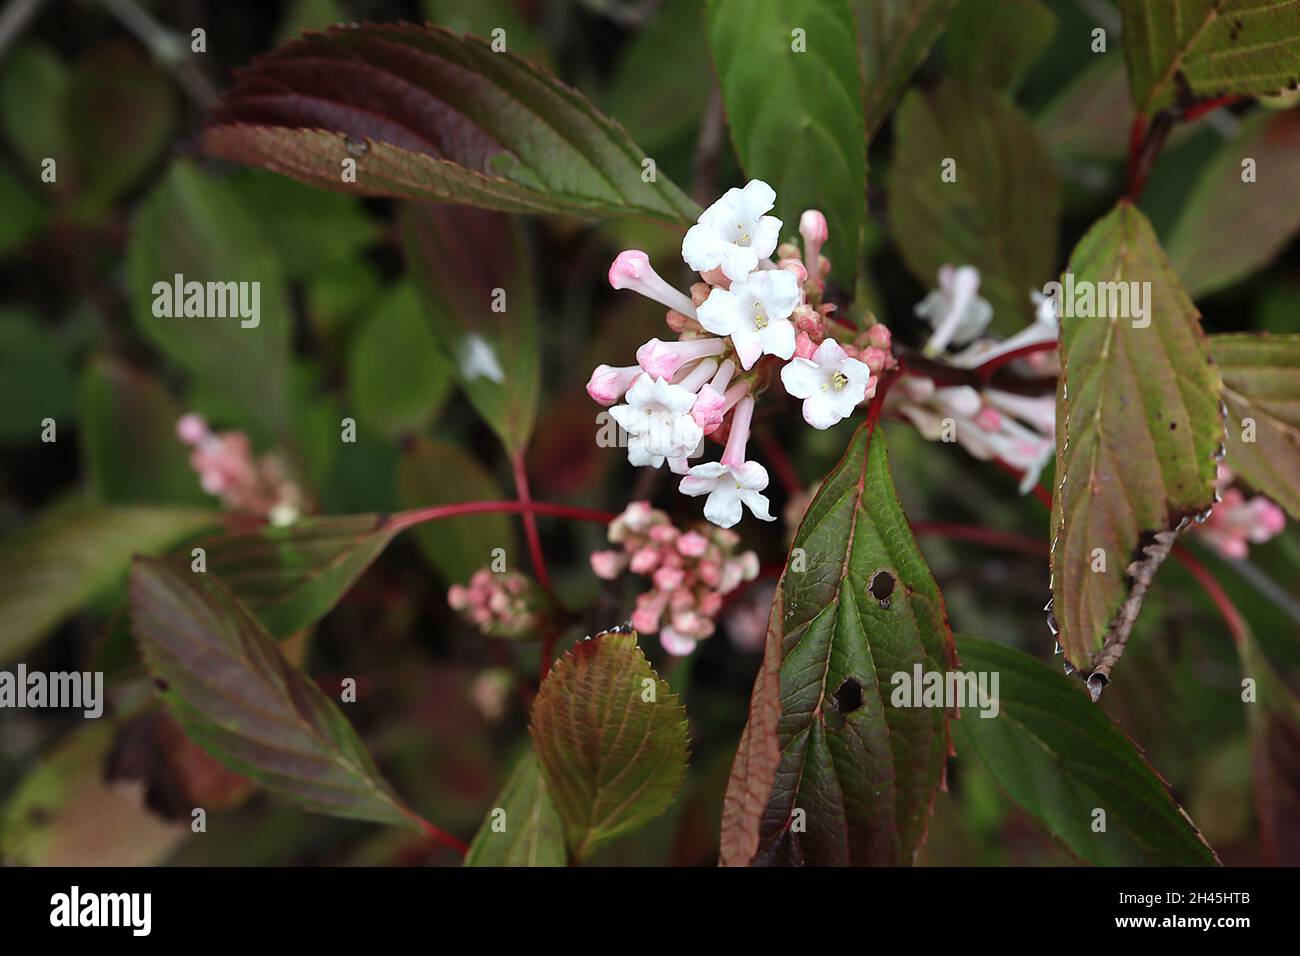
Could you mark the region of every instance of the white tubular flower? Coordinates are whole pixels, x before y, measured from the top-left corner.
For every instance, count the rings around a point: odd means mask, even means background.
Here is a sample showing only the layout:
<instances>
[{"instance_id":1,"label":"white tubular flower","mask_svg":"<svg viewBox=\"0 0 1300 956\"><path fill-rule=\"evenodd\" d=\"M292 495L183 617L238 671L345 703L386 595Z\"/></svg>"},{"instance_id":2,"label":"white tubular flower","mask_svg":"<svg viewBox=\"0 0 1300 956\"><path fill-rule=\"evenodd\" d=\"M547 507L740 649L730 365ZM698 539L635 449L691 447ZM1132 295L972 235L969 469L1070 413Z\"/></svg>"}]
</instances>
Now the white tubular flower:
<instances>
[{"instance_id":1,"label":"white tubular flower","mask_svg":"<svg viewBox=\"0 0 1300 956\"><path fill-rule=\"evenodd\" d=\"M645 252L638 250L627 250L620 253L611 266L607 276L610 284L615 290L630 289L690 318L695 318L695 306L689 297L673 287L653 269Z\"/></svg>"},{"instance_id":2,"label":"white tubular flower","mask_svg":"<svg viewBox=\"0 0 1300 956\"><path fill-rule=\"evenodd\" d=\"M775 192L767 183L753 179L743 189L733 188L701 214L697 224L686 233L682 248L683 258L692 269L702 273L720 267L727 278L734 282L743 278L756 268L760 260L769 257L777 247L781 220L765 214L775 205Z\"/></svg>"},{"instance_id":3,"label":"white tubular flower","mask_svg":"<svg viewBox=\"0 0 1300 956\"><path fill-rule=\"evenodd\" d=\"M768 486L769 476L762 464L744 459L754 404L754 397L746 395L736 406L729 436L721 461L695 465L679 484L679 491L689 496L708 495L703 512L707 520L723 528L730 528L739 522L746 506L758 518L769 521L776 519L770 513L768 500L761 492Z\"/></svg>"},{"instance_id":4,"label":"white tubular flower","mask_svg":"<svg viewBox=\"0 0 1300 956\"><path fill-rule=\"evenodd\" d=\"M665 458L685 458L694 452L703 437L703 430L690 414L696 398L694 393L664 380L642 376L636 380L625 396L626 403L612 407L609 413L619 425L629 433L629 459L635 465L653 464L657 468Z\"/></svg>"},{"instance_id":5,"label":"white tubular flower","mask_svg":"<svg viewBox=\"0 0 1300 956\"><path fill-rule=\"evenodd\" d=\"M1031 346L1057 341L1059 337L1059 321L1056 314L1054 301L1034 290L1030 296L1035 305L1035 319L1021 331L1001 342L977 341L960 353L951 357L950 362L957 367L973 368L1002 356Z\"/></svg>"},{"instance_id":6,"label":"white tubular flower","mask_svg":"<svg viewBox=\"0 0 1300 956\"><path fill-rule=\"evenodd\" d=\"M993 313L991 305L978 295L980 276L978 270L971 266L954 267L950 265L943 265L938 272L939 289L932 292L914 308L915 314L927 320L935 330L923 351L927 356L934 357L944 352L950 344L963 345L977 337L987 328Z\"/></svg>"},{"instance_id":7,"label":"white tubular flower","mask_svg":"<svg viewBox=\"0 0 1300 956\"><path fill-rule=\"evenodd\" d=\"M799 303L801 295L798 281L792 271L769 269L755 272L742 280L733 282L729 290L714 288L698 310L698 320L705 329L718 335L730 336L742 366L747 370L764 354L772 354L787 360L793 356L795 348L795 329L790 317Z\"/></svg>"},{"instance_id":8,"label":"white tubular flower","mask_svg":"<svg viewBox=\"0 0 1300 956\"><path fill-rule=\"evenodd\" d=\"M827 429L848 417L865 398L870 379L870 371L864 363L849 357L835 340L827 338L818 347L810 359L796 357L781 369L780 377L787 392L794 397L803 399L802 411L805 422L818 429Z\"/></svg>"}]
</instances>

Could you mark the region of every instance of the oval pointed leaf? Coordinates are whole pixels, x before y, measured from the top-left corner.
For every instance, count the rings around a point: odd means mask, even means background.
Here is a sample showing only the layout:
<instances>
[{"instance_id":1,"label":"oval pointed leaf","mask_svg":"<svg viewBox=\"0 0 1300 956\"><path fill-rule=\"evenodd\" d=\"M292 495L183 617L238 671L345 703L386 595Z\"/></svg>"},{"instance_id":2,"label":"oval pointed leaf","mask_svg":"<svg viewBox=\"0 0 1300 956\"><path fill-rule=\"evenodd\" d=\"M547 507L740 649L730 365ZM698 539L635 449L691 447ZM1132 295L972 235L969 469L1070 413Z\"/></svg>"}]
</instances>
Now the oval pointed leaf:
<instances>
[{"instance_id":1,"label":"oval pointed leaf","mask_svg":"<svg viewBox=\"0 0 1300 956\"><path fill-rule=\"evenodd\" d=\"M1208 338L1210 352L1224 380L1223 396L1227 411L1227 464L1250 484L1273 499L1293 517L1300 520L1300 335L1274 335L1266 334L1219 334Z\"/></svg>"},{"instance_id":2,"label":"oval pointed leaf","mask_svg":"<svg viewBox=\"0 0 1300 956\"><path fill-rule=\"evenodd\" d=\"M360 739L336 705L285 659L275 642L219 579L165 559L141 559L133 567L130 589L132 627L147 665L163 689L163 699L189 736L229 768L317 813L420 828L420 819L384 782Z\"/></svg>"},{"instance_id":3,"label":"oval pointed leaf","mask_svg":"<svg viewBox=\"0 0 1300 956\"><path fill-rule=\"evenodd\" d=\"M856 432L842 461L826 478L802 521L774 601L763 665L752 696L750 717L727 791L723 820L721 864L909 865L925 834L934 793L941 784L949 748L948 712L941 708L896 707L892 702L891 679L897 673L948 671L957 660L941 595L908 526L891 479L883 439L869 420Z\"/></svg>"},{"instance_id":4,"label":"oval pointed leaf","mask_svg":"<svg viewBox=\"0 0 1300 956\"><path fill-rule=\"evenodd\" d=\"M1121 0L1123 40L1133 99L1139 111L1148 115L1173 103L1177 92L1184 89L1196 97L1214 97L1228 94L1265 95L1295 87L1300 77L1300 4L1293 0Z\"/></svg>"},{"instance_id":5,"label":"oval pointed leaf","mask_svg":"<svg viewBox=\"0 0 1300 956\"><path fill-rule=\"evenodd\" d=\"M687 762L687 727L684 707L648 664L633 633L606 632L576 644L550 671L533 704L530 730L541 770L555 807L564 823L568 844L576 860L582 860L610 840L635 829L665 811L683 783Z\"/></svg>"},{"instance_id":6,"label":"oval pointed leaf","mask_svg":"<svg viewBox=\"0 0 1300 956\"><path fill-rule=\"evenodd\" d=\"M142 507L98 507L80 503L69 503L50 510L25 529L7 539L0 553L0 642L0 661L13 660L33 645L54 625L123 577L134 554L161 552L182 539L214 525L219 520L214 511Z\"/></svg>"},{"instance_id":7,"label":"oval pointed leaf","mask_svg":"<svg viewBox=\"0 0 1300 956\"><path fill-rule=\"evenodd\" d=\"M850 289L856 274L866 213L866 131L863 116L863 91L852 8L848 0L710 0L706 11L709 41L725 103L731 136L746 174L768 182L776 191L783 236L794 236L802 210L815 207L824 213L829 223L828 255L835 267L835 281Z\"/></svg>"},{"instance_id":8,"label":"oval pointed leaf","mask_svg":"<svg viewBox=\"0 0 1300 956\"><path fill-rule=\"evenodd\" d=\"M1031 293L1053 277L1058 267L1056 251L1061 189L1053 165L1031 122L1007 99L991 91L950 81L931 93L909 92L898 111L895 149L887 186L890 222L904 260L925 288L935 286L937 269L944 264L977 266L981 273L980 294L994 306L995 322L1008 331L1017 330L1031 319ZM942 181L946 160L954 160L955 181Z\"/></svg>"},{"instance_id":9,"label":"oval pointed leaf","mask_svg":"<svg viewBox=\"0 0 1300 956\"><path fill-rule=\"evenodd\" d=\"M1082 860L1098 865L1204 866L1218 863L1214 853L1137 747L1100 708L1093 706L1083 687L1022 652L1001 644L964 637L957 640L963 671L996 678L997 712L984 718L979 707L964 708L955 726L959 760L970 753L979 757L1011 799ZM1101 833L1094 830L1095 810L1106 810L1106 827Z\"/></svg>"},{"instance_id":10,"label":"oval pointed leaf","mask_svg":"<svg viewBox=\"0 0 1300 956\"><path fill-rule=\"evenodd\" d=\"M1295 176L1295 157L1300 154L1300 113L1264 111L1244 124L1234 138L1220 147L1199 178L1168 240L1168 255L1190 296L1197 298L1230 285L1271 263L1300 228L1300 177ZM1244 180L1243 160L1253 159L1254 176Z\"/></svg>"},{"instance_id":11,"label":"oval pointed leaf","mask_svg":"<svg viewBox=\"0 0 1300 956\"><path fill-rule=\"evenodd\" d=\"M536 305L529 257L518 224L504 214L464 207L414 203L403 206L402 215L405 255L420 289L431 327L464 393L512 453L522 452L534 427L540 385Z\"/></svg>"},{"instance_id":12,"label":"oval pointed leaf","mask_svg":"<svg viewBox=\"0 0 1300 956\"><path fill-rule=\"evenodd\" d=\"M1099 694L1121 654L1151 579L1180 532L1212 502L1216 450L1224 435L1218 408L1220 380L1208 357L1199 314L1182 289L1144 214L1123 201L1089 230L1072 253L1063 282L1060 350L1063 370L1058 391L1056 472L1061 482L1053 497L1051 549L1053 608L1066 658Z\"/></svg>"},{"instance_id":13,"label":"oval pointed leaf","mask_svg":"<svg viewBox=\"0 0 1300 956\"><path fill-rule=\"evenodd\" d=\"M632 216L679 224L693 223L700 210L661 173L643 178L645 155L618 125L595 110L582 94L563 84L541 68L508 52L495 52L485 41L432 26L366 24L307 35L261 57L240 73L236 85L215 108L203 141L210 154L266 168L320 187L361 194L459 202L512 212L558 212L589 216ZM355 177L344 177L346 160L355 160Z\"/></svg>"},{"instance_id":14,"label":"oval pointed leaf","mask_svg":"<svg viewBox=\"0 0 1300 956\"><path fill-rule=\"evenodd\" d=\"M535 753L530 747L518 761L496 802L471 844L463 865L470 866L553 867L566 865L566 850L563 824L552 803Z\"/></svg>"},{"instance_id":15,"label":"oval pointed leaf","mask_svg":"<svg viewBox=\"0 0 1300 956\"><path fill-rule=\"evenodd\" d=\"M946 19L956 5L956 0L852 0L864 79L864 108L867 136L871 137L889 114L915 70L921 65L944 26Z\"/></svg>"},{"instance_id":16,"label":"oval pointed leaf","mask_svg":"<svg viewBox=\"0 0 1300 956\"><path fill-rule=\"evenodd\" d=\"M330 611L388 544L399 528L380 514L310 517L283 527L268 527L196 542L205 549L206 571L219 576L242 603L274 637L283 638L316 621Z\"/></svg>"}]
</instances>

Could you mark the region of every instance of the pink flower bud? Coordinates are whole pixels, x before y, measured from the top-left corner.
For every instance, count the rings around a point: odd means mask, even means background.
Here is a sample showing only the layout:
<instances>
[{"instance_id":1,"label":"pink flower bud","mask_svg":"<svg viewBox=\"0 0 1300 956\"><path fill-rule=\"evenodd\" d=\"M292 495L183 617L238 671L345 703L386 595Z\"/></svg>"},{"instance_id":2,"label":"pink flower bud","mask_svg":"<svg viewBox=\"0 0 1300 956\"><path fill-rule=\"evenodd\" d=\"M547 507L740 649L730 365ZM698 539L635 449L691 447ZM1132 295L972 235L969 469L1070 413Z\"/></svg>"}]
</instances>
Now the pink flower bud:
<instances>
[{"instance_id":1,"label":"pink flower bud","mask_svg":"<svg viewBox=\"0 0 1300 956\"><path fill-rule=\"evenodd\" d=\"M629 568L635 573L644 575L649 574L657 568L660 562L660 553L657 547L647 546L639 550L632 555Z\"/></svg>"},{"instance_id":2,"label":"pink flower bud","mask_svg":"<svg viewBox=\"0 0 1300 956\"><path fill-rule=\"evenodd\" d=\"M807 334L801 331L797 333L796 338L794 357L806 359L811 359L817 348L817 346Z\"/></svg>"},{"instance_id":3,"label":"pink flower bud","mask_svg":"<svg viewBox=\"0 0 1300 956\"><path fill-rule=\"evenodd\" d=\"M688 531L680 536L676 543L677 550L683 555L689 557L701 557L708 548L708 541L703 535L696 531Z\"/></svg>"},{"instance_id":4,"label":"pink flower bud","mask_svg":"<svg viewBox=\"0 0 1300 956\"><path fill-rule=\"evenodd\" d=\"M891 349L892 343L892 334L888 327L878 321L867 329L867 337L869 342L872 347L887 352Z\"/></svg>"},{"instance_id":5,"label":"pink flower bud","mask_svg":"<svg viewBox=\"0 0 1300 956\"><path fill-rule=\"evenodd\" d=\"M597 576L605 580L615 580L627 565L628 561L627 556L622 552L611 550L605 550L592 553L590 560L592 570Z\"/></svg>"},{"instance_id":6,"label":"pink flower bud","mask_svg":"<svg viewBox=\"0 0 1300 956\"><path fill-rule=\"evenodd\" d=\"M809 209L800 216L799 231L804 241L804 256L808 273L815 279L820 281L823 275L820 253L822 247L827 240L829 232L827 223L823 214L819 210Z\"/></svg>"},{"instance_id":7,"label":"pink flower bud","mask_svg":"<svg viewBox=\"0 0 1300 956\"><path fill-rule=\"evenodd\" d=\"M661 567L653 574L653 580L657 589L668 591L673 591L680 587L684 578L684 573L680 568L670 567Z\"/></svg>"},{"instance_id":8,"label":"pink flower bud","mask_svg":"<svg viewBox=\"0 0 1300 956\"><path fill-rule=\"evenodd\" d=\"M196 446L202 442L210 433L206 422L201 416L195 413L188 413L181 416L177 421L176 432L178 438L187 445Z\"/></svg>"},{"instance_id":9,"label":"pink flower bud","mask_svg":"<svg viewBox=\"0 0 1300 956\"><path fill-rule=\"evenodd\" d=\"M781 259L778 263L778 268L794 273L799 285L802 286L808 281L808 271L800 260L796 258Z\"/></svg>"},{"instance_id":10,"label":"pink flower bud","mask_svg":"<svg viewBox=\"0 0 1300 956\"><path fill-rule=\"evenodd\" d=\"M601 364L594 370L587 385L587 391L591 398L602 405L609 406L619 401L642 372L640 366L617 367Z\"/></svg>"},{"instance_id":11,"label":"pink flower bud","mask_svg":"<svg viewBox=\"0 0 1300 956\"><path fill-rule=\"evenodd\" d=\"M725 395L715 390L712 385L705 385L698 392L695 403L692 407L691 416L700 427L705 435L709 435L720 426L724 418L726 401Z\"/></svg>"},{"instance_id":12,"label":"pink flower bud","mask_svg":"<svg viewBox=\"0 0 1300 956\"><path fill-rule=\"evenodd\" d=\"M697 645L697 640L669 629L665 629L659 638L661 645L666 652L673 656L687 656L694 651Z\"/></svg>"},{"instance_id":13,"label":"pink flower bud","mask_svg":"<svg viewBox=\"0 0 1300 956\"><path fill-rule=\"evenodd\" d=\"M655 272L646 253L639 250L627 250L619 254L611 266L608 275L609 283L615 290L631 289L667 307L691 318L695 317L695 307L690 298L671 286Z\"/></svg>"},{"instance_id":14,"label":"pink flower bud","mask_svg":"<svg viewBox=\"0 0 1300 956\"><path fill-rule=\"evenodd\" d=\"M725 341L720 338L698 338L666 343L657 338L652 338L638 349L636 355L640 368L655 378L671 379L684 363L698 359L722 354L725 348Z\"/></svg>"}]
</instances>

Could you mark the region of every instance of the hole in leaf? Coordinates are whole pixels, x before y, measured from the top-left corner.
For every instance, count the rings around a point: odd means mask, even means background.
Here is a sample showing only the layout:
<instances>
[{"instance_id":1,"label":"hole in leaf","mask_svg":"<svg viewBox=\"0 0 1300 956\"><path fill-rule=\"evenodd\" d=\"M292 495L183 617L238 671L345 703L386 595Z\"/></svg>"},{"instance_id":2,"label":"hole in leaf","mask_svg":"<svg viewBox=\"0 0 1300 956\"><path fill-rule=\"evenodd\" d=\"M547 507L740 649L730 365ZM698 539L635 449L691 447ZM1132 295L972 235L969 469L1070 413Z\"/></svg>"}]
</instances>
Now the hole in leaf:
<instances>
[{"instance_id":1,"label":"hole in leaf","mask_svg":"<svg viewBox=\"0 0 1300 956\"><path fill-rule=\"evenodd\" d=\"M896 579L889 571L881 570L874 574L868 586L869 593L880 603L881 607L888 607L890 597L895 587Z\"/></svg>"},{"instance_id":2,"label":"hole in leaf","mask_svg":"<svg viewBox=\"0 0 1300 956\"><path fill-rule=\"evenodd\" d=\"M863 692L862 685L854 678L850 677L844 679L835 691L834 698L836 710L842 715L847 715L862 707L863 703Z\"/></svg>"}]
</instances>

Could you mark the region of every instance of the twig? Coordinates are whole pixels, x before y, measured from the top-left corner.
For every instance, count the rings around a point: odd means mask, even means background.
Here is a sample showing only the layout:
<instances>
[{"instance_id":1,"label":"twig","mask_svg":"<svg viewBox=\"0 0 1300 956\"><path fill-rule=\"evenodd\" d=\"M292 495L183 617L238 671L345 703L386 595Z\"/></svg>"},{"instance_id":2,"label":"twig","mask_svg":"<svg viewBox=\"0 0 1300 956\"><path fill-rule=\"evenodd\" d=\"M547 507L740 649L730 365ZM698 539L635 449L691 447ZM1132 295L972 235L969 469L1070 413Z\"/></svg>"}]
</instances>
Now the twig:
<instances>
[{"instance_id":1,"label":"twig","mask_svg":"<svg viewBox=\"0 0 1300 956\"><path fill-rule=\"evenodd\" d=\"M0 14L0 60L23 32L42 4L44 0L12 0Z\"/></svg>"},{"instance_id":2,"label":"twig","mask_svg":"<svg viewBox=\"0 0 1300 956\"><path fill-rule=\"evenodd\" d=\"M100 0L103 6L129 31L135 35L157 61L172 70L187 95L203 110L209 109L217 100L217 93L189 53L186 39L163 26L133 0Z\"/></svg>"},{"instance_id":3,"label":"twig","mask_svg":"<svg viewBox=\"0 0 1300 956\"><path fill-rule=\"evenodd\" d=\"M429 521L458 516L489 513L525 513L535 515L540 514L608 524L618 516L613 513L597 510L543 502L528 502L501 500L485 500L433 506L401 512L390 517L388 522L397 532Z\"/></svg>"}]
</instances>

